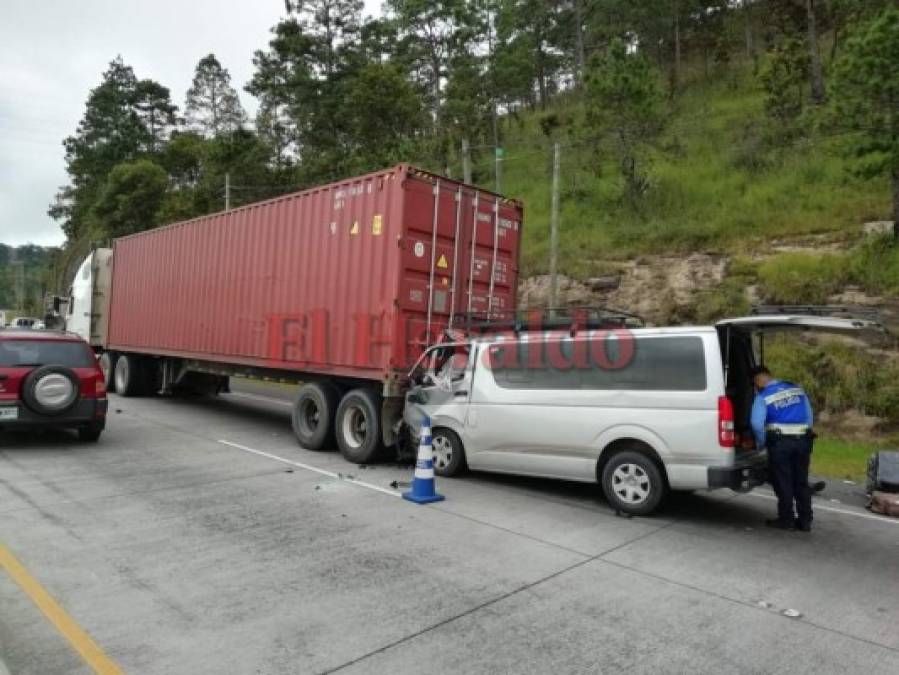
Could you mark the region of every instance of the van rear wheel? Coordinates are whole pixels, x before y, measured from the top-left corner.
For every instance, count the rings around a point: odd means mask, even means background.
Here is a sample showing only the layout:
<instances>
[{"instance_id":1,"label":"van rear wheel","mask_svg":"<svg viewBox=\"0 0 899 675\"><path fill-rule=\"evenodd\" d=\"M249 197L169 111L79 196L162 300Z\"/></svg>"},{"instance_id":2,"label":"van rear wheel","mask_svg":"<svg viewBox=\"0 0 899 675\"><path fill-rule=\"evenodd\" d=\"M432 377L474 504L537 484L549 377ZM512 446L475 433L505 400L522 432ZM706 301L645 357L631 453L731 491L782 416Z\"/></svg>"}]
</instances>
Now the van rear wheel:
<instances>
[{"instance_id":1,"label":"van rear wheel","mask_svg":"<svg viewBox=\"0 0 899 675\"><path fill-rule=\"evenodd\" d=\"M602 487L606 498L612 507L619 511L634 515L649 515L657 509L665 495L667 488L662 472L656 463L646 455L633 451L622 451L610 458L602 471Z\"/></svg>"}]
</instances>

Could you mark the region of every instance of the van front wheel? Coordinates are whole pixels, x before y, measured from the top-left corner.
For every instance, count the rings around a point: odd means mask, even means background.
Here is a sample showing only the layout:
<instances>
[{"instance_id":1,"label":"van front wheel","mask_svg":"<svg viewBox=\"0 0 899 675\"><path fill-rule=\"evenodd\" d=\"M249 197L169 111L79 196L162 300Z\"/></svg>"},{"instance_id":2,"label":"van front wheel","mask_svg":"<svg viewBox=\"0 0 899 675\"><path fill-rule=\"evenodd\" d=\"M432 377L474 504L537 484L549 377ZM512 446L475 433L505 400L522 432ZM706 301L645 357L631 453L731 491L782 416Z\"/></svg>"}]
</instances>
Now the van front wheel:
<instances>
[{"instance_id":1,"label":"van front wheel","mask_svg":"<svg viewBox=\"0 0 899 675\"><path fill-rule=\"evenodd\" d=\"M602 487L606 498L612 507L619 511L638 516L649 515L657 509L666 493L666 484L661 471L653 460L642 453L631 451L625 451L615 454L606 464L602 473Z\"/></svg>"},{"instance_id":2,"label":"van front wheel","mask_svg":"<svg viewBox=\"0 0 899 675\"><path fill-rule=\"evenodd\" d=\"M451 477L463 473L467 468L463 445L456 433L451 430L443 428L435 428L432 433L432 444L435 475L443 477Z\"/></svg>"}]
</instances>

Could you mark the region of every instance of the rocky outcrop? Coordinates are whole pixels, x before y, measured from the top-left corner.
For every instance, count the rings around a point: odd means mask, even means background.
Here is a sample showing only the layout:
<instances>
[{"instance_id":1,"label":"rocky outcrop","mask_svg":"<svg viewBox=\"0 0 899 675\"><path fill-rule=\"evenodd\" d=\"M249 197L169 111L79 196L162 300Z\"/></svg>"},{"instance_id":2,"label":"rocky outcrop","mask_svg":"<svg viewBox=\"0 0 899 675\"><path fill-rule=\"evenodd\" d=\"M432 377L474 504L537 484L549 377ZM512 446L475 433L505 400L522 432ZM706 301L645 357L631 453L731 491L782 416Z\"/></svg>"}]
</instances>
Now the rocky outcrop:
<instances>
[{"instance_id":1,"label":"rocky outcrop","mask_svg":"<svg viewBox=\"0 0 899 675\"><path fill-rule=\"evenodd\" d=\"M724 256L696 253L685 257L659 256L642 256L632 261L616 264L614 274L582 281L560 275L558 301L559 306L602 305L641 315L650 323L661 323L667 318L673 305L689 305L696 294L720 284L726 273L728 259ZM523 280L519 290L519 303L522 308L548 307L550 300L550 279L548 275L540 275Z\"/></svg>"}]
</instances>

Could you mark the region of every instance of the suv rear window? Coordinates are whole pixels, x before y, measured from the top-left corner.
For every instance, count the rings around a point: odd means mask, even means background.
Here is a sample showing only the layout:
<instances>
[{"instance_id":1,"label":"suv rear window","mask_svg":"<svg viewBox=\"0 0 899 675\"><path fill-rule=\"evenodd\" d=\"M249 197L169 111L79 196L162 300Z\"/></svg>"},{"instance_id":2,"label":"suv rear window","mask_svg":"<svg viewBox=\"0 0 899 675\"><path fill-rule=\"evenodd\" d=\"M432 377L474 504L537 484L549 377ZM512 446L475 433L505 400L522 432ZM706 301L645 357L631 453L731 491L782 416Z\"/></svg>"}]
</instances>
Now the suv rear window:
<instances>
[{"instance_id":1,"label":"suv rear window","mask_svg":"<svg viewBox=\"0 0 899 675\"><path fill-rule=\"evenodd\" d=\"M95 366L95 359L93 353L87 345L82 343L51 340L0 340L0 367L40 366L47 365L60 365L72 368L88 368Z\"/></svg>"},{"instance_id":2,"label":"suv rear window","mask_svg":"<svg viewBox=\"0 0 899 675\"><path fill-rule=\"evenodd\" d=\"M553 367L551 359L547 358L546 343L517 343L517 359L503 358L497 350L516 349L516 344L490 348L493 375L497 384L507 389L638 390L680 391L705 391L707 384L703 339L693 336L637 337L633 342L633 351L629 358L619 360L614 345L605 352L613 367L602 367L591 360L585 364L578 365L573 362L574 343L568 339L562 343L560 356L568 362L567 367ZM530 354L533 349L541 350L539 354Z\"/></svg>"}]
</instances>

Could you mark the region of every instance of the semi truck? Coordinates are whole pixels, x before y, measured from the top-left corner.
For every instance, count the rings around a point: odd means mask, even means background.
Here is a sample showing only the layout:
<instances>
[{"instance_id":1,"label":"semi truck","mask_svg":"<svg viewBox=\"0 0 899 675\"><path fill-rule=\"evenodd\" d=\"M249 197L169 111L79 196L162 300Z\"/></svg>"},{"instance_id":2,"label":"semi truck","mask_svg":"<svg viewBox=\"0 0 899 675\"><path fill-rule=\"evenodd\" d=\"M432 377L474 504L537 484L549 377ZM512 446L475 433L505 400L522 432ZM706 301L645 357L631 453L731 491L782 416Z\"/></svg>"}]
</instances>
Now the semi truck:
<instances>
[{"instance_id":1,"label":"semi truck","mask_svg":"<svg viewBox=\"0 0 899 675\"><path fill-rule=\"evenodd\" d=\"M62 306L67 329L83 336L96 351L109 389L123 396L170 394L186 388L216 393L227 389L230 376L273 379L298 385L291 417L294 432L301 446L319 451L336 445L347 459L358 464L374 460L385 447L395 447L410 367L463 314L489 314L515 311L523 214L521 202L401 163L391 168L116 239L110 248L95 248L77 271L67 303Z\"/></svg>"}]
</instances>

